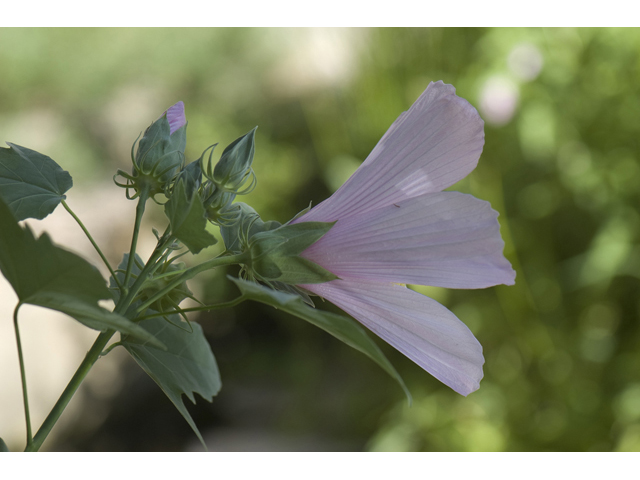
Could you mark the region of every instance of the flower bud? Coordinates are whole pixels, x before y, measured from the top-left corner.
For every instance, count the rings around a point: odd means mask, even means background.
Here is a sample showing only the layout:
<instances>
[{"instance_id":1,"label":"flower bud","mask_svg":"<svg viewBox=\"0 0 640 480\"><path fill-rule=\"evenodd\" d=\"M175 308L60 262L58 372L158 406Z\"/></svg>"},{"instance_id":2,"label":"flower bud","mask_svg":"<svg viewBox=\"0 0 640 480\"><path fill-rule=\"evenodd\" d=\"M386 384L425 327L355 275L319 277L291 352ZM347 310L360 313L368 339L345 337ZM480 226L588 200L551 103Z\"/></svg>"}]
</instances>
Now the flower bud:
<instances>
[{"instance_id":1,"label":"flower bud","mask_svg":"<svg viewBox=\"0 0 640 480\"><path fill-rule=\"evenodd\" d=\"M232 204L236 196L248 193L255 187L256 179L251 166L254 154L254 129L232 142L223 152L220 159L214 167L212 160L214 145L205 150L200 158L201 167L206 179L202 192L203 203L206 209L206 217L213 223L220 225L230 225L236 222L241 216L241 210ZM206 166L204 160L204 154L211 148ZM244 187L250 178L250 185Z\"/></svg>"},{"instance_id":2,"label":"flower bud","mask_svg":"<svg viewBox=\"0 0 640 480\"><path fill-rule=\"evenodd\" d=\"M249 239L258 233L275 229L282 225L276 221L270 221L264 222L252 207L242 202L239 202L232 205L237 209L237 220L231 224L221 225L220 230L227 252L233 254L239 254L249 250Z\"/></svg>"},{"instance_id":3,"label":"flower bud","mask_svg":"<svg viewBox=\"0 0 640 480\"><path fill-rule=\"evenodd\" d=\"M134 157L135 141L132 147L132 153L133 171L131 176L120 170L117 173L127 180L127 184L115 183L128 189L132 188L137 192L132 198L134 198L143 190L147 190L150 197L162 192L180 169L183 163L186 144L186 127L187 123L184 110L184 104L180 101L165 111L161 117L150 125L138 143L138 148Z\"/></svg>"},{"instance_id":4,"label":"flower bud","mask_svg":"<svg viewBox=\"0 0 640 480\"><path fill-rule=\"evenodd\" d=\"M147 280L140 291L139 298L143 303L149 299L169 285L171 281L175 279L175 275L170 274L174 272L177 274L186 268L184 263L164 263L157 273ZM153 310L160 312L174 310L178 304L188 297L191 298L192 294L185 282L174 288L163 297L149 306Z\"/></svg>"},{"instance_id":5,"label":"flower bud","mask_svg":"<svg viewBox=\"0 0 640 480\"><path fill-rule=\"evenodd\" d=\"M205 203L205 217L211 222L221 227L231 225L235 223L239 220L241 213L238 205L232 203L235 196L235 194L227 192L219 192L212 194L209 198L209 203Z\"/></svg>"},{"instance_id":6,"label":"flower bud","mask_svg":"<svg viewBox=\"0 0 640 480\"><path fill-rule=\"evenodd\" d=\"M249 193L247 192L239 192L250 176L252 178L250 186L246 190L253 189L255 182L255 177L251 167L254 155L254 148L255 128L234 141L224 150L220 159L214 168L213 173L209 172L209 176L222 190L234 192L238 194Z\"/></svg>"},{"instance_id":7,"label":"flower bud","mask_svg":"<svg viewBox=\"0 0 640 480\"><path fill-rule=\"evenodd\" d=\"M232 203L236 196L236 193L223 190L215 183L210 180L206 180L203 186L202 192L203 204L205 208L205 215L210 222L220 225L229 225L238 219L240 212Z\"/></svg>"}]
</instances>

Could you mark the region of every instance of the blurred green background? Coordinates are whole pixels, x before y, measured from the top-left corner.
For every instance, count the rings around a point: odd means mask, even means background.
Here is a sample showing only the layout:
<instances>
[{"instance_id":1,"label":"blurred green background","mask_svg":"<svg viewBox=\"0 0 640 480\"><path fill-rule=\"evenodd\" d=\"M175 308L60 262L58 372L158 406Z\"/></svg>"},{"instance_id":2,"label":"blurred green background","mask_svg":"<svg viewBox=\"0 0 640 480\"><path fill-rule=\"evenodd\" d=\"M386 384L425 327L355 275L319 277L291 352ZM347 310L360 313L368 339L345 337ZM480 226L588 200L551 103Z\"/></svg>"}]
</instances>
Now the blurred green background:
<instances>
[{"instance_id":1,"label":"blurred green background","mask_svg":"<svg viewBox=\"0 0 640 480\"><path fill-rule=\"evenodd\" d=\"M362 162L394 119L410 106L430 81L445 80L478 109L485 122L486 144L477 170L452 188L489 201L499 213L506 255L517 271L516 286L476 290L417 288L445 305L470 327L484 348L486 363L481 389L465 398L450 390L380 340L380 345L404 377L415 399L412 407L382 369L320 330L270 308L253 304L199 317L219 363L224 387L212 404L202 401L190 409L213 450L542 451L640 450L640 250L638 245L640 186L640 29L507 29L0 29L0 140L20 143L25 135L36 142L26 145L50 155L73 174L76 185L110 181L116 168L129 168L129 149L136 136L169 105L183 99L189 121L187 155L192 161L212 142L223 147L258 124L255 163L259 186L244 200L265 218L286 221L312 201L316 204L331 194ZM117 394L96 406L88 393L76 417L46 448L50 450L178 450L199 448L190 429L161 392L132 361L121 364ZM220 272L198 286L209 301L233 297L234 291ZM101 421L86 421L98 407Z\"/></svg>"}]
</instances>

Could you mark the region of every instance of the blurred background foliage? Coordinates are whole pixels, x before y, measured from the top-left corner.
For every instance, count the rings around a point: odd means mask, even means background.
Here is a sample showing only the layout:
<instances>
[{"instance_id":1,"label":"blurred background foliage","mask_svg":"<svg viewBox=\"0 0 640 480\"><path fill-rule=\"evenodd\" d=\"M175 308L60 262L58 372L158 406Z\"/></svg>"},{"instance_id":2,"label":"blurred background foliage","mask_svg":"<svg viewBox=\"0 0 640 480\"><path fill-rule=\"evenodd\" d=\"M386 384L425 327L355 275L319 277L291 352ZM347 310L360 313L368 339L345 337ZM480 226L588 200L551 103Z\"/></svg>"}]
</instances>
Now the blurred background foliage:
<instances>
[{"instance_id":1,"label":"blurred background foliage","mask_svg":"<svg viewBox=\"0 0 640 480\"><path fill-rule=\"evenodd\" d=\"M210 340L222 373L223 389L212 405L202 401L190 409L213 450L374 450L447 451L640 450L640 250L638 246L640 185L640 29L500 29L0 29L0 138L46 152L72 173L76 185L109 181L116 168L130 168L129 149L136 136L169 105L183 99L189 119L187 157L195 160L209 144L220 142L220 149L256 125L256 190L243 200L255 207L264 218L286 221L303 208L326 198L353 172L393 121L432 81L445 80L478 109L485 122L486 145L477 170L453 188L490 201L499 214L507 255L517 272L516 286L460 291L415 287L453 310L471 329L484 347L486 363L480 390L465 398L448 389L390 347L378 342L406 380L415 400L411 407L390 378L372 362L321 331L270 308L253 304L198 317ZM117 393L92 404L90 391L75 421L46 448L53 450L180 450L198 447L191 431L158 388L130 361L123 361ZM235 292L219 271L198 285L209 302L231 297ZM155 209L156 222L162 222L161 209Z\"/></svg>"}]
</instances>

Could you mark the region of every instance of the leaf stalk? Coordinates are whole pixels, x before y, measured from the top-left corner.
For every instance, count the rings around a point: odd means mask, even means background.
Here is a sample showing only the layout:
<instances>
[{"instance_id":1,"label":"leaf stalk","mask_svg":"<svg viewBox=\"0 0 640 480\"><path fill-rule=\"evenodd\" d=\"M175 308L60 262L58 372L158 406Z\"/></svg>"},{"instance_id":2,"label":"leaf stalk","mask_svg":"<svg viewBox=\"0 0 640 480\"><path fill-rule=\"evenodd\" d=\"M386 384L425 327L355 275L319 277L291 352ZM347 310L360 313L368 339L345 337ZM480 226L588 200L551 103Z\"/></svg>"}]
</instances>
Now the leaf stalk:
<instances>
[{"instance_id":1,"label":"leaf stalk","mask_svg":"<svg viewBox=\"0 0 640 480\"><path fill-rule=\"evenodd\" d=\"M22 304L18 303L14 310L13 320L18 353L22 387L27 437L27 446L31 443L33 438L32 433L27 387L25 366L24 365L24 360L18 323L18 311Z\"/></svg>"},{"instance_id":2,"label":"leaf stalk","mask_svg":"<svg viewBox=\"0 0 640 480\"><path fill-rule=\"evenodd\" d=\"M124 288L116 276L114 271L110 264L84 224L63 199L61 203L68 213L73 217L85 234L101 258L108 269L112 277L115 281L121 293L123 294Z\"/></svg>"}]
</instances>

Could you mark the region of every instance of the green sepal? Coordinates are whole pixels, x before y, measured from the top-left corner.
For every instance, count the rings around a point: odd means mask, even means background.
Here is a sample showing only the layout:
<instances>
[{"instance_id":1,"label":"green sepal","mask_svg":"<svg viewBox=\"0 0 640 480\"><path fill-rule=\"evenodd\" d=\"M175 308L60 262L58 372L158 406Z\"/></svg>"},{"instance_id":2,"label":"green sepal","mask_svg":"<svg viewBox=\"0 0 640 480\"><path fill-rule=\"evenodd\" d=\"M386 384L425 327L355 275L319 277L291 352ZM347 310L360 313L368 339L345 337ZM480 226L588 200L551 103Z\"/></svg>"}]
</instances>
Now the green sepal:
<instances>
[{"instance_id":1,"label":"green sepal","mask_svg":"<svg viewBox=\"0 0 640 480\"><path fill-rule=\"evenodd\" d=\"M148 319L140 322L143 327L152 333L168 347L166 351L158 350L152 346L126 336L122 338L122 344L140 366L160 387L191 427L206 449L204 440L181 398L184 393L195 405L195 392L210 403L221 388L220 375L215 358L200 326L196 323L188 324L182 321L178 315L171 315L171 323L161 318Z\"/></svg>"},{"instance_id":2,"label":"green sepal","mask_svg":"<svg viewBox=\"0 0 640 480\"><path fill-rule=\"evenodd\" d=\"M206 219L221 226L234 224L238 220L240 213L237 209L238 208L233 202L237 194L233 192L223 190L210 180L206 180L203 186L202 191L203 204L206 211Z\"/></svg>"},{"instance_id":3,"label":"green sepal","mask_svg":"<svg viewBox=\"0 0 640 480\"><path fill-rule=\"evenodd\" d=\"M7 143L10 148L0 148L0 196L7 204L15 217L19 220L30 218L42 219L52 212L66 196L64 194L73 186L72 176L49 157L30 149L13 144Z\"/></svg>"},{"instance_id":4,"label":"green sepal","mask_svg":"<svg viewBox=\"0 0 640 480\"><path fill-rule=\"evenodd\" d=\"M30 304L59 311L72 317L89 328L100 330L113 329L130 334L151 342L155 341L151 335L138 325L119 315L105 310L97 304L99 300L111 297L105 281L97 269L80 257L53 244L46 233L36 239L29 228L20 226L5 203L0 198L0 269L14 289L19 299L19 304ZM161 347L161 343L156 344Z\"/></svg>"},{"instance_id":5,"label":"green sepal","mask_svg":"<svg viewBox=\"0 0 640 480\"><path fill-rule=\"evenodd\" d=\"M303 251L316 242L332 228L335 222L328 223L322 222L303 222L291 225L284 225L273 230L257 233L251 237L249 248L251 255L250 271L263 281L276 281L294 285L303 284L322 283L337 279L339 277L313 262L300 256Z\"/></svg>"},{"instance_id":6,"label":"green sepal","mask_svg":"<svg viewBox=\"0 0 640 480\"><path fill-rule=\"evenodd\" d=\"M169 219L171 226L171 233L186 246L192 253L197 254L204 248L214 245L217 241L206 229L207 222L205 216L205 210L201 199L197 192L187 195L186 180L182 179L175 184L173 194L169 200L165 205L165 213Z\"/></svg>"},{"instance_id":7,"label":"green sepal","mask_svg":"<svg viewBox=\"0 0 640 480\"><path fill-rule=\"evenodd\" d=\"M411 395L401 377L373 340L369 337L364 329L354 320L348 317L316 309L309 306L298 295L273 290L267 287L251 282L231 277L227 277L236 284L245 300L254 300L274 307L304 320L322 329L341 341L366 355L386 371L402 388L411 404Z\"/></svg>"},{"instance_id":8,"label":"green sepal","mask_svg":"<svg viewBox=\"0 0 640 480\"><path fill-rule=\"evenodd\" d=\"M228 226L223 225L219 228L227 251L234 254L242 253L248 246L249 239L254 235L260 232L274 230L282 225L276 221L270 221L264 222L252 207L242 202L238 202L233 205L240 209L239 220Z\"/></svg>"},{"instance_id":9,"label":"green sepal","mask_svg":"<svg viewBox=\"0 0 640 480\"><path fill-rule=\"evenodd\" d=\"M214 217L218 211L234 200L235 196L235 192L226 192L230 194L224 197L220 194L224 193L216 185L213 181L212 162L213 153L218 144L216 143L206 148L197 161L200 167L200 171L205 175L206 179L202 186L202 190L201 194L203 199L203 203L207 212L211 208ZM205 162L205 155L209 150L208 162Z\"/></svg>"},{"instance_id":10,"label":"green sepal","mask_svg":"<svg viewBox=\"0 0 640 480\"><path fill-rule=\"evenodd\" d=\"M160 183L165 183L172 179L183 162L186 145L186 124L170 135L170 126L165 113L148 127L139 143L134 163L139 174L150 176Z\"/></svg>"},{"instance_id":11,"label":"green sepal","mask_svg":"<svg viewBox=\"0 0 640 480\"><path fill-rule=\"evenodd\" d=\"M310 211L312 207L312 203L310 202L308 207L305 208L299 212L290 220L285 224L289 224L293 221L297 219Z\"/></svg>"},{"instance_id":12,"label":"green sepal","mask_svg":"<svg viewBox=\"0 0 640 480\"><path fill-rule=\"evenodd\" d=\"M210 177L218 185L227 191L237 191L242 185L249 174L254 157L255 145L255 133L257 126L251 131L235 140L228 146L224 150Z\"/></svg>"}]
</instances>

